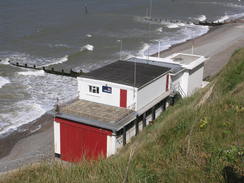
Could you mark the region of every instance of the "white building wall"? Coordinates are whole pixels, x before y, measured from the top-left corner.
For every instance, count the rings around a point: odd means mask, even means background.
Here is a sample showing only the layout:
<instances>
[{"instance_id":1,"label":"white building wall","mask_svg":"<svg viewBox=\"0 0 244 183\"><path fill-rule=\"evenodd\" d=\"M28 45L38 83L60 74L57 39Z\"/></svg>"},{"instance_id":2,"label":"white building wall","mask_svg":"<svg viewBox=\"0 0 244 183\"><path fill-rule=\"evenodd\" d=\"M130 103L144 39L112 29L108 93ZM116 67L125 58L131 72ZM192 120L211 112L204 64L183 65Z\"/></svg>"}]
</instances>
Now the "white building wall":
<instances>
[{"instance_id":1,"label":"white building wall","mask_svg":"<svg viewBox=\"0 0 244 183\"><path fill-rule=\"evenodd\" d=\"M120 107L120 89L128 90L127 91L127 108L132 109L133 109L135 103L137 90L130 86L113 83L110 82L97 80L84 78L79 77L78 79L77 77L78 83L78 85L79 99L84 100L88 100L88 101L100 103L113 106ZM90 85L99 87L99 94L91 93L89 91L89 87ZM102 91L102 86L107 86L112 88L112 92L111 93L107 93Z\"/></svg>"},{"instance_id":2,"label":"white building wall","mask_svg":"<svg viewBox=\"0 0 244 183\"><path fill-rule=\"evenodd\" d=\"M137 96L137 105L136 109L137 111L139 110L148 104L161 95L166 91L166 76L168 75L164 75L157 80L146 86L138 91ZM170 80L169 82L169 89L170 87Z\"/></svg>"},{"instance_id":3,"label":"white building wall","mask_svg":"<svg viewBox=\"0 0 244 183\"><path fill-rule=\"evenodd\" d=\"M189 71L186 70L182 75L180 81L180 85L183 91L186 96L188 95L188 88L189 84L188 86L189 80Z\"/></svg>"},{"instance_id":4,"label":"white building wall","mask_svg":"<svg viewBox=\"0 0 244 183\"><path fill-rule=\"evenodd\" d=\"M60 123L59 123L55 121L54 122L54 152L58 154L61 154L60 145Z\"/></svg>"},{"instance_id":5,"label":"white building wall","mask_svg":"<svg viewBox=\"0 0 244 183\"><path fill-rule=\"evenodd\" d=\"M194 72L192 74L191 71L189 76L188 91L188 95L190 95L194 93L197 89L201 88L203 79L203 74L204 68L203 66L201 67Z\"/></svg>"},{"instance_id":6,"label":"white building wall","mask_svg":"<svg viewBox=\"0 0 244 183\"><path fill-rule=\"evenodd\" d=\"M108 135L107 138L107 157L108 157L116 153L116 136L112 135Z\"/></svg>"}]
</instances>

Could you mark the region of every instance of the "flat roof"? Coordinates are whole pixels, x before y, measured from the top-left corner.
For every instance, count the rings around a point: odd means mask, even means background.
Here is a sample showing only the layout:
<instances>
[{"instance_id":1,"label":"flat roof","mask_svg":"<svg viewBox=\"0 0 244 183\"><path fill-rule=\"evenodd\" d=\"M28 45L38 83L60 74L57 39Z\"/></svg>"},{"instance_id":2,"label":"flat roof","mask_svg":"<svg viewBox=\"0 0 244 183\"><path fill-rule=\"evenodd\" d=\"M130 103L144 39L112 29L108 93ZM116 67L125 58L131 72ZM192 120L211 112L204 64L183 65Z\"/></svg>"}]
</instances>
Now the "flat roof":
<instances>
[{"instance_id":1,"label":"flat roof","mask_svg":"<svg viewBox=\"0 0 244 183\"><path fill-rule=\"evenodd\" d=\"M200 58L202 57L194 55L178 54L178 55L171 57L172 61L173 61L177 63L188 65Z\"/></svg>"},{"instance_id":2,"label":"flat roof","mask_svg":"<svg viewBox=\"0 0 244 183\"><path fill-rule=\"evenodd\" d=\"M135 57L133 57L127 60L127 61L140 63L144 63L158 66L163 67L170 68L170 73L175 74L180 72L184 70L185 69L178 64L174 63L172 63L162 62L150 60L149 58L149 60L145 58Z\"/></svg>"},{"instance_id":3,"label":"flat roof","mask_svg":"<svg viewBox=\"0 0 244 183\"><path fill-rule=\"evenodd\" d=\"M185 69L187 69L191 70L197 67L202 64L208 59L204 57L205 56L191 54L183 53L176 53L167 57L161 58L151 56L147 58L146 56L140 58L145 59L149 59L149 60L158 62L165 63L177 64Z\"/></svg>"},{"instance_id":4,"label":"flat roof","mask_svg":"<svg viewBox=\"0 0 244 183\"><path fill-rule=\"evenodd\" d=\"M118 61L113 63L85 74L79 77L81 77L111 82L130 86L134 86L134 72L136 69L136 80L135 87L138 88L142 87L156 78L169 72L170 68L153 65L145 63L136 63L136 67L134 62L122 61Z\"/></svg>"},{"instance_id":5,"label":"flat roof","mask_svg":"<svg viewBox=\"0 0 244 183\"><path fill-rule=\"evenodd\" d=\"M60 107L59 113L55 116L62 118L74 121L80 123L101 128L110 130L115 132L119 130L125 126L128 123L135 119L137 114L135 111L124 108L117 107L98 103L88 101L84 100L77 100L63 107Z\"/></svg>"}]
</instances>

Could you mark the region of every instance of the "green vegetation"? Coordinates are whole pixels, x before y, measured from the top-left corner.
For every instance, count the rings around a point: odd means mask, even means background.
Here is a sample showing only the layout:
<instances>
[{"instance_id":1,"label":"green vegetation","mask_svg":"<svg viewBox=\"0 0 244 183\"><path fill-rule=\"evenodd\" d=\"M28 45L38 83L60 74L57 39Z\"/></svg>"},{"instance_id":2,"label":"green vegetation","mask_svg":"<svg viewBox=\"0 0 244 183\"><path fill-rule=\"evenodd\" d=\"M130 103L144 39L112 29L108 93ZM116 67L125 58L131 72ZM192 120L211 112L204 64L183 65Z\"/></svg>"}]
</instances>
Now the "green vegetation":
<instances>
[{"instance_id":1,"label":"green vegetation","mask_svg":"<svg viewBox=\"0 0 244 183\"><path fill-rule=\"evenodd\" d=\"M96 161L90 162L84 161L78 164L63 164L59 162L46 162L36 165L29 166L7 176L1 181L5 183L10 182L32 183L34 182L45 183L52 182L56 183L69 182L75 183L86 182L146 182L223 182L222 169L226 166L233 166L241 175L244 170L244 95L244 48L235 52L228 65L214 78L209 86L201 90L193 96L178 102L175 106L171 107L156 120L154 124L148 127L118 154L105 160Z\"/></svg>"}]
</instances>

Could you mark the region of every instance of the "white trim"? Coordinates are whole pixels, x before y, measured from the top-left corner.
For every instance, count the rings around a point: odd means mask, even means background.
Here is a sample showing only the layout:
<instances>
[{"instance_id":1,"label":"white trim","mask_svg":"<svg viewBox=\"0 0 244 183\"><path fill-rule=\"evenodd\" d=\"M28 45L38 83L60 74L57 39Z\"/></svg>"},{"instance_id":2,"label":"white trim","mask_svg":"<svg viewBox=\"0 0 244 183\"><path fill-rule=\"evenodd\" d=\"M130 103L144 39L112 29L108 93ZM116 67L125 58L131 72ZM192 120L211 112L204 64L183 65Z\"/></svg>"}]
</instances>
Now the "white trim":
<instances>
[{"instance_id":1,"label":"white trim","mask_svg":"<svg viewBox=\"0 0 244 183\"><path fill-rule=\"evenodd\" d=\"M108 157L116 153L116 136L112 135L107 135L107 157Z\"/></svg>"},{"instance_id":2,"label":"white trim","mask_svg":"<svg viewBox=\"0 0 244 183\"><path fill-rule=\"evenodd\" d=\"M59 123L55 121L54 122L54 152L58 154L61 154L60 145L60 123Z\"/></svg>"}]
</instances>

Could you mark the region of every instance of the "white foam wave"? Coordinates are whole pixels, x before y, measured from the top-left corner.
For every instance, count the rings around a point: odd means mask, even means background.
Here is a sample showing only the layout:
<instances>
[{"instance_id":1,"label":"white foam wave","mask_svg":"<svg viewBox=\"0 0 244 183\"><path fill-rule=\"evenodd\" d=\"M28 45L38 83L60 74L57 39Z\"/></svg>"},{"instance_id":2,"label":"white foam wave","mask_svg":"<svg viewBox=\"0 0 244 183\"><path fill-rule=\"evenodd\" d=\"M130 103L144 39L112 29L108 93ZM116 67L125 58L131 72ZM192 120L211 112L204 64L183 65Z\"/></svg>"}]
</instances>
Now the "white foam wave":
<instances>
[{"instance_id":1,"label":"white foam wave","mask_svg":"<svg viewBox=\"0 0 244 183\"><path fill-rule=\"evenodd\" d=\"M51 59L50 63L42 65L40 66L45 67L49 66L63 63L68 61L68 55L65 55L64 57L53 59Z\"/></svg>"},{"instance_id":2,"label":"white foam wave","mask_svg":"<svg viewBox=\"0 0 244 183\"><path fill-rule=\"evenodd\" d=\"M171 23L173 24L168 24L167 27L171 29L173 28L177 28L180 27L176 24Z\"/></svg>"},{"instance_id":3,"label":"white foam wave","mask_svg":"<svg viewBox=\"0 0 244 183\"><path fill-rule=\"evenodd\" d=\"M2 60L1 59L0 64L6 65L10 65L9 64L10 59L8 58L6 58Z\"/></svg>"},{"instance_id":4,"label":"white foam wave","mask_svg":"<svg viewBox=\"0 0 244 183\"><path fill-rule=\"evenodd\" d=\"M94 49L94 46L89 44L86 45L82 47L81 48L80 50L81 52L86 50L91 51L95 50Z\"/></svg>"},{"instance_id":5,"label":"white foam wave","mask_svg":"<svg viewBox=\"0 0 244 183\"><path fill-rule=\"evenodd\" d=\"M169 49L172 45L174 45L185 42L189 40L200 36L207 33L209 31L209 27L207 26L189 25L185 26L187 27L183 27L176 32L178 33L173 35L175 36L169 37L165 37L161 39L160 38L160 48L158 48L159 44L158 42L159 40L155 40L155 43L150 45L146 45L146 47L144 43L143 49L139 51L138 56L144 56L150 54L148 55L156 54L158 51L159 50L161 51Z\"/></svg>"},{"instance_id":6,"label":"white foam wave","mask_svg":"<svg viewBox=\"0 0 244 183\"><path fill-rule=\"evenodd\" d=\"M168 28L173 29L186 26L186 24L181 22L175 23L171 23L167 22L166 25Z\"/></svg>"},{"instance_id":7,"label":"white foam wave","mask_svg":"<svg viewBox=\"0 0 244 183\"><path fill-rule=\"evenodd\" d=\"M11 82L6 78L0 76L0 88L1 88L5 85Z\"/></svg>"},{"instance_id":8,"label":"white foam wave","mask_svg":"<svg viewBox=\"0 0 244 183\"><path fill-rule=\"evenodd\" d=\"M221 23L226 21L227 19L228 21L230 17L227 15L220 17L219 19L214 21L215 23L220 22L221 22Z\"/></svg>"},{"instance_id":9,"label":"white foam wave","mask_svg":"<svg viewBox=\"0 0 244 183\"><path fill-rule=\"evenodd\" d=\"M162 32L163 30L163 28L161 27L157 29L158 32Z\"/></svg>"},{"instance_id":10,"label":"white foam wave","mask_svg":"<svg viewBox=\"0 0 244 183\"><path fill-rule=\"evenodd\" d=\"M238 4L235 3L219 2L207 1L209 2L195 2L193 3L201 4L211 4L218 5L226 7L237 8L244 8L244 5L237 3ZM235 1L241 2L241 0L237 0ZM192 3L194 2L190 2Z\"/></svg>"},{"instance_id":11,"label":"white foam wave","mask_svg":"<svg viewBox=\"0 0 244 183\"><path fill-rule=\"evenodd\" d=\"M206 19L208 18L204 15L200 15L199 17L195 18L197 20L201 22L208 20Z\"/></svg>"},{"instance_id":12,"label":"white foam wave","mask_svg":"<svg viewBox=\"0 0 244 183\"><path fill-rule=\"evenodd\" d=\"M148 51L148 50L150 47L150 45L146 43L144 43L141 50L138 52L138 56L144 56L149 54L145 52L147 51Z\"/></svg>"},{"instance_id":13,"label":"white foam wave","mask_svg":"<svg viewBox=\"0 0 244 183\"><path fill-rule=\"evenodd\" d=\"M244 13L237 13L239 14L228 15L229 17L229 19L233 20L244 17Z\"/></svg>"},{"instance_id":14,"label":"white foam wave","mask_svg":"<svg viewBox=\"0 0 244 183\"><path fill-rule=\"evenodd\" d=\"M8 125L4 128L0 129L0 134L4 134L17 130L18 128L19 127L23 125L31 122L35 120L40 117L47 112L46 110L41 107L41 105L37 104L32 101L30 101L26 100L28 101L23 101L16 103L16 106L20 106L22 107L17 110L19 111L10 112L6 114L1 114L0 117L0 121L4 121L6 125L7 123Z\"/></svg>"},{"instance_id":15,"label":"white foam wave","mask_svg":"<svg viewBox=\"0 0 244 183\"><path fill-rule=\"evenodd\" d=\"M29 123L37 119L47 112L53 109L56 103L56 99L59 98L60 103L64 103L71 100L77 98L77 82L75 78L59 76L50 74L46 74L41 77L18 77L12 78L14 83L21 83L21 84L25 90L26 95L23 95L23 100L16 103L1 104L0 113L0 134L2 135L7 134L17 129L24 124ZM29 74L31 73L25 72Z\"/></svg>"},{"instance_id":16,"label":"white foam wave","mask_svg":"<svg viewBox=\"0 0 244 183\"><path fill-rule=\"evenodd\" d=\"M39 71L30 71L22 72L18 72L19 75L30 76L44 76L45 74L46 73L42 70L37 70Z\"/></svg>"},{"instance_id":17,"label":"white foam wave","mask_svg":"<svg viewBox=\"0 0 244 183\"><path fill-rule=\"evenodd\" d=\"M86 37L91 38L93 36L90 34L86 34Z\"/></svg>"}]
</instances>

